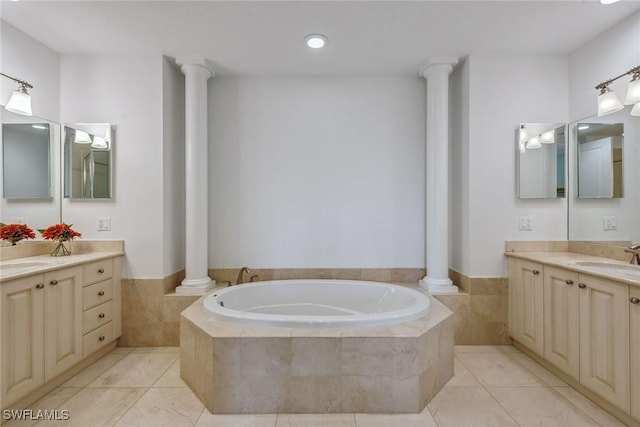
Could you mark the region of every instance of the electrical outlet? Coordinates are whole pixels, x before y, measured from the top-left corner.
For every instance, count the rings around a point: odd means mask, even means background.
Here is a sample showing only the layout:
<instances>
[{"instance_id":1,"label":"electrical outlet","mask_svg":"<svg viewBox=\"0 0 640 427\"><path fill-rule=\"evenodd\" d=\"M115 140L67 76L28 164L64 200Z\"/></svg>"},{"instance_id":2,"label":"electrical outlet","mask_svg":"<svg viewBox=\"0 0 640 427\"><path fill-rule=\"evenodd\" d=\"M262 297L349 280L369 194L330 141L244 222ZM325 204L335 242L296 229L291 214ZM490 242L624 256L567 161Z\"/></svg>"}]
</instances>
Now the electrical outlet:
<instances>
[{"instance_id":1,"label":"electrical outlet","mask_svg":"<svg viewBox=\"0 0 640 427\"><path fill-rule=\"evenodd\" d=\"M532 218L528 216L520 216L519 219L519 230L530 231L532 231Z\"/></svg>"},{"instance_id":2,"label":"electrical outlet","mask_svg":"<svg viewBox=\"0 0 640 427\"><path fill-rule=\"evenodd\" d=\"M603 229L606 231L610 231L617 230L617 217L607 216L603 218Z\"/></svg>"},{"instance_id":3,"label":"electrical outlet","mask_svg":"<svg viewBox=\"0 0 640 427\"><path fill-rule=\"evenodd\" d=\"M109 217L98 217L98 231L110 231L111 229L111 218Z\"/></svg>"}]
</instances>

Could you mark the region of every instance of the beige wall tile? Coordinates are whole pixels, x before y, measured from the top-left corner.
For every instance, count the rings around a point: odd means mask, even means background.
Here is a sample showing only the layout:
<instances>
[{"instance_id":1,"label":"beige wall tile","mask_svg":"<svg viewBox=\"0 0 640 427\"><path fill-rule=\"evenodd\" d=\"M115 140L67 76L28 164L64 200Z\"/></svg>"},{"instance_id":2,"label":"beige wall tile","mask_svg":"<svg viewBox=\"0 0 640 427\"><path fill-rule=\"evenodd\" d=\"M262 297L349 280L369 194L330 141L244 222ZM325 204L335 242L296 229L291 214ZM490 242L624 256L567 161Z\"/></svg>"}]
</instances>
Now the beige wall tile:
<instances>
[{"instance_id":1,"label":"beige wall tile","mask_svg":"<svg viewBox=\"0 0 640 427\"><path fill-rule=\"evenodd\" d=\"M393 383L391 377L387 376L370 376L366 375L356 376L343 375L343 394L342 399L345 410L352 412L366 412L389 413L393 411L393 399L389 399L389 391L392 390Z\"/></svg>"},{"instance_id":2,"label":"beige wall tile","mask_svg":"<svg viewBox=\"0 0 640 427\"><path fill-rule=\"evenodd\" d=\"M316 377L302 376L292 376L290 379L290 405L287 411L298 413L312 413L343 412L342 407L342 378L339 376L320 376Z\"/></svg>"},{"instance_id":3,"label":"beige wall tile","mask_svg":"<svg viewBox=\"0 0 640 427\"><path fill-rule=\"evenodd\" d=\"M290 374L291 366L291 339L287 338L272 338L268 339L252 338L240 338L240 345L241 375L244 377L275 377L286 376Z\"/></svg>"},{"instance_id":4,"label":"beige wall tile","mask_svg":"<svg viewBox=\"0 0 640 427\"><path fill-rule=\"evenodd\" d=\"M291 375L303 377L314 376L324 376L339 375L341 372L341 340L338 338L291 338Z\"/></svg>"}]
</instances>

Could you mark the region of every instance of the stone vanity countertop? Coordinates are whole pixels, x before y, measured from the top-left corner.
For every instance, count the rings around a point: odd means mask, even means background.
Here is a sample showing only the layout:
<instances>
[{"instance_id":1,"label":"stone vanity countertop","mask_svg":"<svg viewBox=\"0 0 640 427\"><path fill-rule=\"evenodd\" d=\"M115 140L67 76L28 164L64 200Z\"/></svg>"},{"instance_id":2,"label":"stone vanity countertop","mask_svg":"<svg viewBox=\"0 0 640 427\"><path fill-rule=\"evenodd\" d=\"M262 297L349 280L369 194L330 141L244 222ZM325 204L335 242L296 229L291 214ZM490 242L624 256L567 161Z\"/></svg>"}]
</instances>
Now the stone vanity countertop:
<instances>
[{"instance_id":1,"label":"stone vanity countertop","mask_svg":"<svg viewBox=\"0 0 640 427\"><path fill-rule=\"evenodd\" d=\"M69 267L100 260L124 255L124 251L98 251L92 252L74 254L67 256L54 257L49 255L41 255L19 258L0 262L0 283L6 282L11 280L29 276L36 274L40 274L55 270L62 268Z\"/></svg>"},{"instance_id":2,"label":"stone vanity countertop","mask_svg":"<svg viewBox=\"0 0 640 427\"><path fill-rule=\"evenodd\" d=\"M621 282L634 286L640 287L640 266L631 265L630 263L613 259L570 252L505 252L506 256L522 259L558 267L593 276L614 281ZM626 274L622 272L604 271L600 271L595 267L582 266L577 263L582 262L590 262L605 263L611 265L619 265L625 267L637 268L637 273Z\"/></svg>"}]
</instances>

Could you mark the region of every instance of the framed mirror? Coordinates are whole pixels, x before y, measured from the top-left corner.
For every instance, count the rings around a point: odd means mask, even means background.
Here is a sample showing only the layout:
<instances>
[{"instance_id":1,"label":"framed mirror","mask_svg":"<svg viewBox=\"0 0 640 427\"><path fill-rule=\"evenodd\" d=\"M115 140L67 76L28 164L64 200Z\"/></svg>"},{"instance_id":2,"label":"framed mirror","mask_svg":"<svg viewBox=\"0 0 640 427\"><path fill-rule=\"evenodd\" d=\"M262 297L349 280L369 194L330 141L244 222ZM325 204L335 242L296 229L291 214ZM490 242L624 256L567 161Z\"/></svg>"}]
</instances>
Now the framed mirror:
<instances>
[{"instance_id":1,"label":"framed mirror","mask_svg":"<svg viewBox=\"0 0 640 427\"><path fill-rule=\"evenodd\" d=\"M61 130L59 124L34 116L29 117L12 113L2 108L0 114L2 123L0 137L2 146L0 150L2 169L0 176L0 187L2 191L2 199L0 209L0 223L25 223L34 229L42 228L61 221L60 186L60 150Z\"/></svg>"},{"instance_id":2,"label":"framed mirror","mask_svg":"<svg viewBox=\"0 0 640 427\"><path fill-rule=\"evenodd\" d=\"M63 156L64 170L64 197L72 199L112 199L113 181L113 155L114 133L113 128L110 124L100 123L90 124L68 124L64 126L64 152Z\"/></svg>"},{"instance_id":3,"label":"framed mirror","mask_svg":"<svg viewBox=\"0 0 640 427\"><path fill-rule=\"evenodd\" d=\"M620 123L609 124L605 123L582 123L578 122L577 128L578 190L577 198L623 198L623 146L624 124Z\"/></svg>"},{"instance_id":4,"label":"framed mirror","mask_svg":"<svg viewBox=\"0 0 640 427\"><path fill-rule=\"evenodd\" d=\"M640 241L640 189L637 184L640 180L640 119L629 114L630 106L613 114L599 117L595 116L579 120L568 125L569 167L568 227L569 240L596 242L624 246ZM585 152L591 149L590 142L596 142L596 153L593 160ZM604 143L597 142L605 139ZM585 149L580 146L586 144Z\"/></svg>"},{"instance_id":5,"label":"framed mirror","mask_svg":"<svg viewBox=\"0 0 640 427\"><path fill-rule=\"evenodd\" d=\"M559 123L521 123L517 129L516 134L517 172L517 197L521 199L552 199L565 197L566 177L566 139L565 124Z\"/></svg>"}]
</instances>

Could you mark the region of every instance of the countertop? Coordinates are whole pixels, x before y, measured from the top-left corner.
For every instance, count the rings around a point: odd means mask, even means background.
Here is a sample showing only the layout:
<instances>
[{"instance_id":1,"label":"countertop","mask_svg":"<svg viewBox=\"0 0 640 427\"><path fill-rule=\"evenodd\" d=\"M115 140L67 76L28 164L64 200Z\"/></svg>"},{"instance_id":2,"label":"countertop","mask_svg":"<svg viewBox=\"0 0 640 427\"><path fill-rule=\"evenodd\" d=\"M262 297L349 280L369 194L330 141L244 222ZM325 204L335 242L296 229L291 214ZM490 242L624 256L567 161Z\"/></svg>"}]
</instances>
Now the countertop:
<instances>
[{"instance_id":1,"label":"countertop","mask_svg":"<svg viewBox=\"0 0 640 427\"><path fill-rule=\"evenodd\" d=\"M124 255L124 251L97 251L95 252L90 252L74 254L66 256L53 257L49 255L41 255L19 258L0 262L0 283L37 274L41 274L50 271L82 264L90 262Z\"/></svg>"},{"instance_id":2,"label":"countertop","mask_svg":"<svg viewBox=\"0 0 640 427\"><path fill-rule=\"evenodd\" d=\"M548 265L554 266L597 277L624 283L634 286L640 287L640 266L633 266L637 268L638 274L625 274L621 272L603 272L593 267L579 266L577 262L596 262L605 263L613 265L631 266L629 263L608 258L600 257L571 252L505 252L505 256L537 262Z\"/></svg>"}]
</instances>

